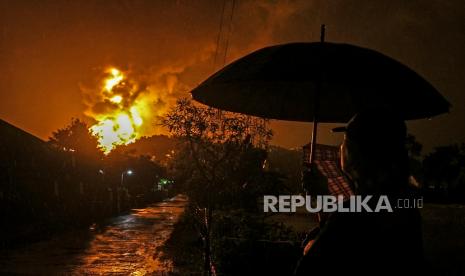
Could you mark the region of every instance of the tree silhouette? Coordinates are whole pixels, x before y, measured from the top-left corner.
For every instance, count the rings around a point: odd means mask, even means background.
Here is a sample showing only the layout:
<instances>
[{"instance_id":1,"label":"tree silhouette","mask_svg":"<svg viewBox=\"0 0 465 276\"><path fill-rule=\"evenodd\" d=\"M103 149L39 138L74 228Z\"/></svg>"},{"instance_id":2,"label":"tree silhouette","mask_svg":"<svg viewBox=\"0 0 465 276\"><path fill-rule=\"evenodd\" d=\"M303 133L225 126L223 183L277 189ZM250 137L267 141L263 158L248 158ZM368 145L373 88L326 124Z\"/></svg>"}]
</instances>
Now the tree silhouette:
<instances>
[{"instance_id":1,"label":"tree silhouette","mask_svg":"<svg viewBox=\"0 0 465 276\"><path fill-rule=\"evenodd\" d=\"M221 112L215 109L194 105L191 101L183 99L178 101L175 107L167 114L162 123L170 132L170 133L184 143L175 154L173 168L178 179L184 183L191 202L197 214L199 227L204 243L204 251L205 261L204 268L206 272L211 272L212 263L211 256L211 232L213 221L213 210L222 208L243 202L255 204L256 197L251 200L243 190L254 191L254 180L260 176L266 156L265 149L272 135L266 120L240 115Z\"/></svg>"},{"instance_id":2,"label":"tree silhouette","mask_svg":"<svg viewBox=\"0 0 465 276\"><path fill-rule=\"evenodd\" d=\"M423 145L417 141L415 136L411 134L408 134L406 140L406 147L410 158L417 159L419 159L421 156Z\"/></svg>"},{"instance_id":3,"label":"tree silhouette","mask_svg":"<svg viewBox=\"0 0 465 276\"><path fill-rule=\"evenodd\" d=\"M102 158L103 154L99 147L97 137L93 136L90 132L88 127L86 123L76 118L72 118L71 123L67 126L56 131L52 133L52 135L49 139L49 143L53 146L57 148L67 152L71 152L78 156L88 158L95 160L99 160Z\"/></svg>"},{"instance_id":4,"label":"tree silhouette","mask_svg":"<svg viewBox=\"0 0 465 276\"><path fill-rule=\"evenodd\" d=\"M465 144L463 143L457 146L457 144L439 147L435 148L433 152L426 156L423 163L425 174L425 180L429 186L434 187L437 192L441 192L454 199L465 200Z\"/></svg>"},{"instance_id":5,"label":"tree silhouette","mask_svg":"<svg viewBox=\"0 0 465 276\"><path fill-rule=\"evenodd\" d=\"M266 155L265 151L259 151L267 146L272 134L265 120L247 116L228 113L220 113L216 109L197 106L188 100L183 99L178 101L177 105L167 114L163 121L163 125L167 127L171 134L184 143L177 153L177 171L184 170L188 171L189 178L187 182L191 184L187 190L191 195L191 199L203 207L217 203L223 205L225 200L246 183L248 177L257 174L250 171L262 168ZM215 199L210 198L211 193L215 195Z\"/></svg>"}]
</instances>

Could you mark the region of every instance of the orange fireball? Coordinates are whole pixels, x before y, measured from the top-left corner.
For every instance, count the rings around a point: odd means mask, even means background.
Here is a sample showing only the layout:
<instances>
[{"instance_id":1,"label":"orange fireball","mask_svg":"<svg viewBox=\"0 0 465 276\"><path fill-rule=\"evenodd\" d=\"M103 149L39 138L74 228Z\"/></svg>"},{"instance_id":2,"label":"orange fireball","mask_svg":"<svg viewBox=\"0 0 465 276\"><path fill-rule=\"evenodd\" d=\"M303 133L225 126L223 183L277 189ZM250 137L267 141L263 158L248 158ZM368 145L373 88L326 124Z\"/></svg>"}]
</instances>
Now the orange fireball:
<instances>
[{"instance_id":1,"label":"orange fireball","mask_svg":"<svg viewBox=\"0 0 465 276\"><path fill-rule=\"evenodd\" d=\"M148 100L143 97L130 97L135 92L133 87L124 87L129 97L124 97L119 92L118 86L124 85L123 81L127 78L121 71L116 68L111 68L107 71L108 77L103 82L102 93L104 100L112 103L112 107L107 113L101 114L96 114L93 116L97 123L90 127L91 133L97 137L102 150L107 154L118 145L126 145L132 143L141 136L139 131L144 122L143 115L148 115L149 109L147 108L148 104Z\"/></svg>"}]
</instances>

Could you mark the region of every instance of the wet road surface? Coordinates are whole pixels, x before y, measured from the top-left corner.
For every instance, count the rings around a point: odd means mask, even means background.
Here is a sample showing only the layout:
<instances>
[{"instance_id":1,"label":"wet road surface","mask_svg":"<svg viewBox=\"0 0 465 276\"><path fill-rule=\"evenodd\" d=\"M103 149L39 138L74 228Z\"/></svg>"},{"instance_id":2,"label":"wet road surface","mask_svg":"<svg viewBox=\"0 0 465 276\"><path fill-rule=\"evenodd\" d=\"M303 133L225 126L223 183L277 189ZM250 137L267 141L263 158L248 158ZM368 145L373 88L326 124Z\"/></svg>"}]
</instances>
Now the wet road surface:
<instances>
[{"instance_id":1,"label":"wet road surface","mask_svg":"<svg viewBox=\"0 0 465 276\"><path fill-rule=\"evenodd\" d=\"M163 258L163 252L159 249L169 237L177 220L182 213L187 199L181 195L155 204L142 209L134 209L128 214L115 217L109 220L101 227L92 227L88 230L82 230L68 233L58 236L51 240L41 242L14 250L0 252L0 274L57 275L165 275L173 270L172 263L168 258Z\"/></svg>"}]
</instances>

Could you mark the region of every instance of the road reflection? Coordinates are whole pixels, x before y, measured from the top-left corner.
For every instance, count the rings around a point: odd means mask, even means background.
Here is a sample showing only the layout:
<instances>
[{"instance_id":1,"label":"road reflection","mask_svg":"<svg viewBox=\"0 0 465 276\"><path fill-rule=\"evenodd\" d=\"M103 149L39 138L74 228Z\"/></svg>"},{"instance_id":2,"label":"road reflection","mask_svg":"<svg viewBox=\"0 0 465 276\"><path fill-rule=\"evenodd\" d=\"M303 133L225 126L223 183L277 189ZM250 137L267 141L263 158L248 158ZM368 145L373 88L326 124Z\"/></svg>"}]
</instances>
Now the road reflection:
<instances>
[{"instance_id":1,"label":"road reflection","mask_svg":"<svg viewBox=\"0 0 465 276\"><path fill-rule=\"evenodd\" d=\"M133 209L129 214L116 217L106 222L104 226L93 225L89 230L83 230L67 233L50 240L34 244L24 248L2 252L0 254L0 274L63 275L162 275L173 270L171 259L163 258L163 252L159 249L169 237L177 220L184 209L186 198L182 196L177 196L168 200L140 209Z\"/></svg>"}]
</instances>

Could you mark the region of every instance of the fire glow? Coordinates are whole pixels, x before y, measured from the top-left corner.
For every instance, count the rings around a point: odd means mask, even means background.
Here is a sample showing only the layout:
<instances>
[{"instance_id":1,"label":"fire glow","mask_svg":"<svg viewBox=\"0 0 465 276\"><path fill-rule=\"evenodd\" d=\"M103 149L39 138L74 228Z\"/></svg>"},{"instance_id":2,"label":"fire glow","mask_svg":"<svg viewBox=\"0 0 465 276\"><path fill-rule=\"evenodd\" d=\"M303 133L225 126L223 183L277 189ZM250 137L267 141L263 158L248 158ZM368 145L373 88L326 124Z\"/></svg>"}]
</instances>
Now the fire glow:
<instances>
[{"instance_id":1,"label":"fire glow","mask_svg":"<svg viewBox=\"0 0 465 276\"><path fill-rule=\"evenodd\" d=\"M132 143L141 136L140 130L144 122L143 118L148 116L149 108L148 109L149 99L138 93L138 86L127 80L125 74L116 68L112 68L107 71L108 74L103 83L102 92L103 100L109 107L104 113L96 114L92 117L98 122L90 127L91 133L98 138L99 145L106 155L118 145L126 145Z\"/></svg>"}]
</instances>

